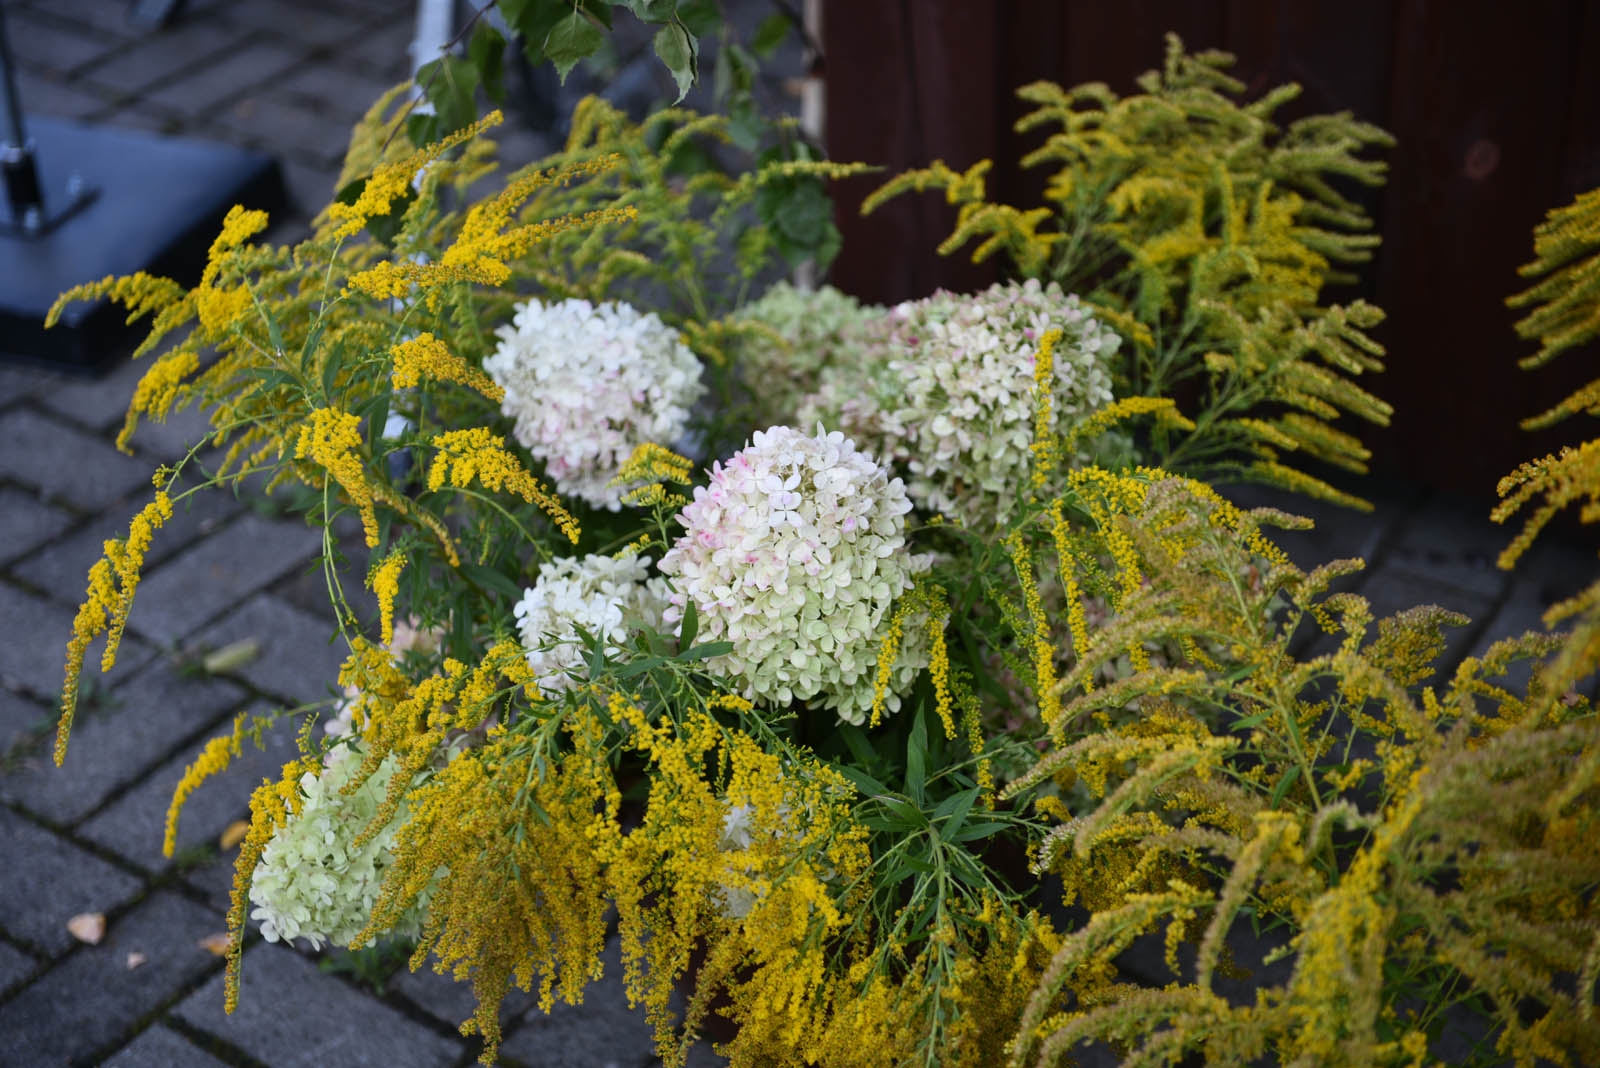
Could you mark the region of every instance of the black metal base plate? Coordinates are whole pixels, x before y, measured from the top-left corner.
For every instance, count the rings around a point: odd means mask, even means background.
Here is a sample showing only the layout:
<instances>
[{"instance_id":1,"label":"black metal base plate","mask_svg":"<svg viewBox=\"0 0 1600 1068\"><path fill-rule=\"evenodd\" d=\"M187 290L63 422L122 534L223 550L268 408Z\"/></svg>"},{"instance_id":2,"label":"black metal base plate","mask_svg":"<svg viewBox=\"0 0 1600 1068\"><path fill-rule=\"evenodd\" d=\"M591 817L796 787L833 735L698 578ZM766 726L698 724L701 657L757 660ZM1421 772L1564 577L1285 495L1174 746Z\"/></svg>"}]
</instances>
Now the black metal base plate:
<instances>
[{"instance_id":1,"label":"black metal base plate","mask_svg":"<svg viewBox=\"0 0 1600 1068\"><path fill-rule=\"evenodd\" d=\"M226 211L236 202L273 213L288 205L281 172L275 159L257 152L183 138L171 138L44 117L30 117L25 124L36 146L41 183L46 191L64 189L72 174L99 190L95 201L39 238L0 234L0 361L46 365L61 370L96 374L126 355L149 321L128 328L125 310L104 301L69 305L55 328L43 329L44 315L62 291L85 282L144 271L194 284Z\"/></svg>"}]
</instances>

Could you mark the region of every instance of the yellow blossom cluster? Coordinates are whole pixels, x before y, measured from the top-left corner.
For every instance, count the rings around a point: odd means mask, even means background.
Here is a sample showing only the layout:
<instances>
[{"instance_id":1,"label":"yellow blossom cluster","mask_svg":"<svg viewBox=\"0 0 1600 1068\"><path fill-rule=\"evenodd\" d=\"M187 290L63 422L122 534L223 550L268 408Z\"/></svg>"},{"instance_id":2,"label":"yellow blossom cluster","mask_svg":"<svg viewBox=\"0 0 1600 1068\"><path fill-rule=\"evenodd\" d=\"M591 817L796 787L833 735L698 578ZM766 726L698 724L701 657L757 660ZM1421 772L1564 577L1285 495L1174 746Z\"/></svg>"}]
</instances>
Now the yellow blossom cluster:
<instances>
[{"instance_id":1,"label":"yellow blossom cluster","mask_svg":"<svg viewBox=\"0 0 1600 1068\"><path fill-rule=\"evenodd\" d=\"M360 418L354 414L331 408L319 408L312 411L307 421L301 425L295 445L296 459L310 459L322 468L335 480L358 510L368 547L378 547L379 541L373 490L368 481L360 454L363 444L360 429Z\"/></svg>"},{"instance_id":2,"label":"yellow blossom cluster","mask_svg":"<svg viewBox=\"0 0 1600 1068\"><path fill-rule=\"evenodd\" d=\"M58 767L63 762L77 706L79 678L87 652L94 639L105 633L106 641L101 660L101 672L109 672L115 665L117 652L140 577L141 570L153 536L173 512L168 492L159 489L152 499L132 520L127 538L104 541L104 556L90 568L85 598L74 618L67 653L60 716L53 756Z\"/></svg>"},{"instance_id":3,"label":"yellow blossom cluster","mask_svg":"<svg viewBox=\"0 0 1600 1068\"><path fill-rule=\"evenodd\" d=\"M437 491L447 483L464 489L475 479L492 492L508 491L541 508L574 545L580 536L578 522L561 504L558 498L535 479L506 448L502 439L487 428L479 427L439 434L429 443L439 451L429 472L427 483L429 490Z\"/></svg>"},{"instance_id":4,"label":"yellow blossom cluster","mask_svg":"<svg viewBox=\"0 0 1600 1068\"><path fill-rule=\"evenodd\" d=\"M430 332L424 332L391 347L390 354L392 360L391 383L395 389L414 388L424 379L442 382L456 382L475 390L494 402L503 401L505 390L479 368L470 365L458 355L451 352L444 342Z\"/></svg>"}]
</instances>

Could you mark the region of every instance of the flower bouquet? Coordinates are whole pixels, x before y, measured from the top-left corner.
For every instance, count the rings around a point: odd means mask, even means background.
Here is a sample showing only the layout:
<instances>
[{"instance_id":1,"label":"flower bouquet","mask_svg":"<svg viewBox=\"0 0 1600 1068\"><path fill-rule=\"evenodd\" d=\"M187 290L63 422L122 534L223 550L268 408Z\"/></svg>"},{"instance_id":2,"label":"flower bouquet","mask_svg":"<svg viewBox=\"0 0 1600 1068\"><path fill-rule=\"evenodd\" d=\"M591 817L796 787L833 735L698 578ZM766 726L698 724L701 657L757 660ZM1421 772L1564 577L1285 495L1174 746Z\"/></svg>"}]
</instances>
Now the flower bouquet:
<instances>
[{"instance_id":1,"label":"flower bouquet","mask_svg":"<svg viewBox=\"0 0 1600 1068\"><path fill-rule=\"evenodd\" d=\"M1427 606L1376 622L1363 598L1331 589L1359 560L1302 570L1268 536L1303 519L1233 506L1202 478L1247 474L1330 497L1340 492L1282 459L1297 450L1360 468L1360 442L1331 425L1341 409L1381 420L1387 409L1351 380L1376 365L1375 309L1319 305L1335 259L1360 256L1355 208L1334 209L1321 173L1375 173L1335 122L1271 141L1270 106L1238 107L1217 58L1174 52L1137 98L1030 90L1069 131L1049 144L1059 219L983 203L978 176L936 169L892 181L885 192L943 182L964 209L959 232L1015 255L1019 278L976 294L941 293L888 310L774 281L788 215L753 210L763 197L855 171L791 148L733 174L684 166L690 145L726 137L724 120L671 109L636 124L594 98L579 105L566 149L483 194L494 115L419 151L393 143L393 98L380 101L353 136L342 195L296 248L251 244L265 217L232 212L195 288L139 275L79 288L65 299L109 296L154 319L145 352L167 344L135 391L128 423L204 404L214 429L184 460L156 472L156 495L95 568L71 638L58 759L65 753L85 650L103 633L111 663L152 531L192 492L257 476L309 486L307 520L324 528L326 586L348 657L327 702L278 715L301 720L299 757L254 793L229 915L229 1003L252 920L265 938L358 946L390 933L416 939L413 959L472 984L488 1064L510 986L573 1003L597 977L614 910L627 992L653 1023L662 1060L676 1064L716 1015L733 1064L1059 1064L1097 1043L1135 1064L1279 1059L1300 1064L1423 1064L1450 1011L1477 1013L1507 1053L1595 1062L1596 719L1572 686L1595 658L1558 658L1520 695L1501 676L1562 646L1549 634L1507 639L1442 681L1431 667L1456 616ZM205 747L176 790L168 845L185 797L266 725L248 713ZM370 559L353 567L331 530L349 512ZM376 595L378 618L360 619L344 593L358 579ZM1247 1001L1226 984L1250 970L1265 976Z\"/></svg>"}]
</instances>

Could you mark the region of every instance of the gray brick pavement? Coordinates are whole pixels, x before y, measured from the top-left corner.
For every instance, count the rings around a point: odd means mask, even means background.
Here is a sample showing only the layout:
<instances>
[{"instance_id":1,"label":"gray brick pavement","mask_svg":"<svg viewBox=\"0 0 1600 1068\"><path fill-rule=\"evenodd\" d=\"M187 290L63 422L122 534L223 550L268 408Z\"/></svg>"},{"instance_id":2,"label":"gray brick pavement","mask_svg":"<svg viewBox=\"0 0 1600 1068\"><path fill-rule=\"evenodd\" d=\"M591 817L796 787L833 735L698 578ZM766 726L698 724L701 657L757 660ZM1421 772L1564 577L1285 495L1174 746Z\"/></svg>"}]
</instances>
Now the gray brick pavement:
<instances>
[{"instance_id":1,"label":"gray brick pavement","mask_svg":"<svg viewBox=\"0 0 1600 1068\"><path fill-rule=\"evenodd\" d=\"M379 1064L389 1068L441 1068L467 1059L466 1046L460 1039L450 1038L353 989L338 978L321 973L312 962L283 946L262 943L245 951L238 1009L230 1016L223 1013L222 976L216 976L178 1005L174 1015L192 1027L214 1035L263 1063L285 1068L358 1068Z\"/></svg>"},{"instance_id":2,"label":"gray brick pavement","mask_svg":"<svg viewBox=\"0 0 1600 1068\"><path fill-rule=\"evenodd\" d=\"M165 816L175 788L205 740L228 729L231 723L225 721L178 752L140 780L137 785L82 825L79 832L83 840L101 847L150 872L166 872L180 859L200 864L218 855L218 838L231 822L248 818L250 793L265 778L278 779L282 766L296 755L293 723L281 722L265 735L262 749L248 742L228 771L205 781L190 795L180 814L177 845L172 861L162 855ZM207 893L208 898L219 905L226 900L226 887L231 885L232 853L223 859L228 874L219 882L224 892L219 898ZM197 879L203 891L215 890L219 880ZM251 712L268 711L265 705L255 705Z\"/></svg>"},{"instance_id":3,"label":"gray brick pavement","mask_svg":"<svg viewBox=\"0 0 1600 1068\"><path fill-rule=\"evenodd\" d=\"M76 519L71 513L38 500L37 495L7 486L0 486L0 566L23 555L54 538L74 523Z\"/></svg>"},{"instance_id":4,"label":"gray brick pavement","mask_svg":"<svg viewBox=\"0 0 1600 1068\"><path fill-rule=\"evenodd\" d=\"M4 995L9 989L30 976L38 967L38 963L33 958L5 942L0 942L0 995Z\"/></svg>"},{"instance_id":5,"label":"gray brick pavement","mask_svg":"<svg viewBox=\"0 0 1600 1068\"><path fill-rule=\"evenodd\" d=\"M149 1028L121 1051L105 1063L107 1068L225 1068L226 1064L166 1026L158 1025Z\"/></svg>"},{"instance_id":6,"label":"gray brick pavement","mask_svg":"<svg viewBox=\"0 0 1600 1068\"><path fill-rule=\"evenodd\" d=\"M61 690L67 642L70 637L74 611L61 604L43 599L0 581L0 619L7 622L6 640L0 642L0 688L27 689L36 697L53 702ZM90 647L81 679L96 685L115 682L134 674L155 652L135 635L124 634L113 672L103 676L99 674L100 655L104 645L104 637L97 639Z\"/></svg>"},{"instance_id":7,"label":"gray brick pavement","mask_svg":"<svg viewBox=\"0 0 1600 1068\"><path fill-rule=\"evenodd\" d=\"M175 999L182 990L223 966L219 958L198 944L201 939L224 928L222 915L167 892L158 892L109 925L105 939L97 946L83 945L0 1008L0 1030L16 1063L40 1066L91 1062L110 1052L154 1011ZM130 953L146 958L135 968L127 966Z\"/></svg>"},{"instance_id":8,"label":"gray brick pavement","mask_svg":"<svg viewBox=\"0 0 1600 1068\"><path fill-rule=\"evenodd\" d=\"M5 934L56 958L76 944L65 924L75 915L87 912L110 913L144 893L143 883L132 875L9 809L0 806L0 856L8 860L0 866L0 927ZM27 863L17 863L16 858L26 858Z\"/></svg>"},{"instance_id":9,"label":"gray brick pavement","mask_svg":"<svg viewBox=\"0 0 1600 1068\"><path fill-rule=\"evenodd\" d=\"M64 766L58 770L45 746L0 781L0 796L57 825L73 825L128 785L136 781L170 753L214 725L245 699L245 691L225 680L183 677L165 658L159 658L137 676L112 689L110 710L81 716L74 726Z\"/></svg>"},{"instance_id":10,"label":"gray brick pavement","mask_svg":"<svg viewBox=\"0 0 1600 1068\"><path fill-rule=\"evenodd\" d=\"M321 616L313 616L269 594L259 594L204 631L202 649L214 650L239 641L254 641L258 648L257 655L228 672L270 695L294 704L326 700L345 658L346 646L342 640L329 643L336 633L331 612L324 607Z\"/></svg>"},{"instance_id":11,"label":"gray brick pavement","mask_svg":"<svg viewBox=\"0 0 1600 1068\"><path fill-rule=\"evenodd\" d=\"M150 486L151 471L146 464L117 452L110 443L70 427L53 418L28 409L13 409L0 416L0 476L8 477L51 497L88 511L100 509L137 488Z\"/></svg>"},{"instance_id":12,"label":"gray brick pavement","mask_svg":"<svg viewBox=\"0 0 1600 1068\"><path fill-rule=\"evenodd\" d=\"M241 602L252 593L305 564L320 548L320 535L302 522L271 520L247 513L159 566L141 582L128 626L157 644L170 645Z\"/></svg>"},{"instance_id":13,"label":"gray brick pavement","mask_svg":"<svg viewBox=\"0 0 1600 1068\"><path fill-rule=\"evenodd\" d=\"M83 594L89 569L102 557L106 539L127 537L131 517L146 501L142 497L104 511L66 537L60 538L12 565L12 573L25 582L74 607ZM146 576L176 552L211 532L244 507L228 490L208 490L174 504L172 515L154 535L145 559ZM139 614L145 593L141 588L135 592L133 614Z\"/></svg>"}]
</instances>

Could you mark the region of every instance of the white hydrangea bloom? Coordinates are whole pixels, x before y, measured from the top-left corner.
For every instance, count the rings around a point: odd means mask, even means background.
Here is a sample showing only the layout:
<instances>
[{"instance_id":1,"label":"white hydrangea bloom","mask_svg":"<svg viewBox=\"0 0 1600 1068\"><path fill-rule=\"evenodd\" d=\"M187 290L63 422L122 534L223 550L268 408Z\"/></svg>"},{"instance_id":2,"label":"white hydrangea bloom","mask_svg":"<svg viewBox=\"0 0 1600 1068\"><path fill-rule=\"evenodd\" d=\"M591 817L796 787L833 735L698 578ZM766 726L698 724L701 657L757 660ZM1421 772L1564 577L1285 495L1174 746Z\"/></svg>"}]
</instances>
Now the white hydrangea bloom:
<instances>
[{"instance_id":1,"label":"white hydrangea bloom","mask_svg":"<svg viewBox=\"0 0 1600 1068\"><path fill-rule=\"evenodd\" d=\"M684 605L692 599L699 618L698 642L728 640L734 650L707 663L741 682L748 697L784 703L797 699L835 710L842 720L860 724L872 705L881 630L893 603L932 560L905 552L904 517L911 507L904 485L839 432L820 431L814 438L786 426L754 433L750 445L713 469L708 487L699 487L678 518L686 531L661 560L660 571L676 580L664 618L668 624L680 621ZM910 628L891 678L891 711L927 660L925 641L916 640L922 628Z\"/></svg>"},{"instance_id":2,"label":"white hydrangea bloom","mask_svg":"<svg viewBox=\"0 0 1600 1068\"><path fill-rule=\"evenodd\" d=\"M642 313L627 304L607 302L597 306L578 298L547 305L534 300L518 306L512 324L496 329L501 344L484 362L484 369L506 392L501 410L515 419L514 437L546 466L546 472L559 492L580 498L597 507L619 510L624 488L607 485L636 446L648 442L671 445L685 434L690 409L703 392L700 362L676 334L653 313Z\"/></svg>"},{"instance_id":3,"label":"white hydrangea bloom","mask_svg":"<svg viewBox=\"0 0 1600 1068\"><path fill-rule=\"evenodd\" d=\"M601 554L580 558L562 558L541 566L535 586L525 590L523 598L513 609L529 664L542 690L566 689L573 684L572 672L581 672L588 658L578 627L605 641L608 652L618 649L628 635L630 621L659 625L665 602L665 584L658 579L647 581L650 557L637 555L616 559Z\"/></svg>"},{"instance_id":4,"label":"white hydrangea bloom","mask_svg":"<svg viewBox=\"0 0 1600 1068\"><path fill-rule=\"evenodd\" d=\"M733 318L767 325L787 343L780 345L765 337L753 336L741 343L737 352L740 371L762 416L781 423L793 419L802 398L818 388L820 371L831 364L855 365L868 345L869 326L881 317L885 309L866 305L826 284L810 291L798 289L787 281L778 281L758 299L739 309Z\"/></svg>"},{"instance_id":5,"label":"white hydrangea bloom","mask_svg":"<svg viewBox=\"0 0 1600 1068\"><path fill-rule=\"evenodd\" d=\"M987 527L1005 521L1029 476L1035 415L1033 396L1036 352L1043 334L1058 327L1065 334L1054 350L1052 424L1058 432L1112 400L1109 360L1120 344L1119 335L1093 317L1078 297L1031 279L1024 283L1000 284L973 296L944 292L891 309L881 343L863 366L825 371L818 393L801 409L804 417L836 418L841 427L908 471L907 492L920 507L949 514L969 526Z\"/></svg>"},{"instance_id":6,"label":"white hydrangea bloom","mask_svg":"<svg viewBox=\"0 0 1600 1068\"><path fill-rule=\"evenodd\" d=\"M392 863L394 837L409 813L404 804L383 830L359 848L352 848L353 841L365 830L384 799L399 761L387 756L370 778L351 794L341 792L362 761L358 746L342 746L332 750L320 774L308 772L301 777L302 806L269 840L253 875L249 896L254 908L251 914L268 942L305 938L314 949L326 942L345 946L368 922L387 869ZM400 934L415 934L419 929L425 899L397 929Z\"/></svg>"}]
</instances>

